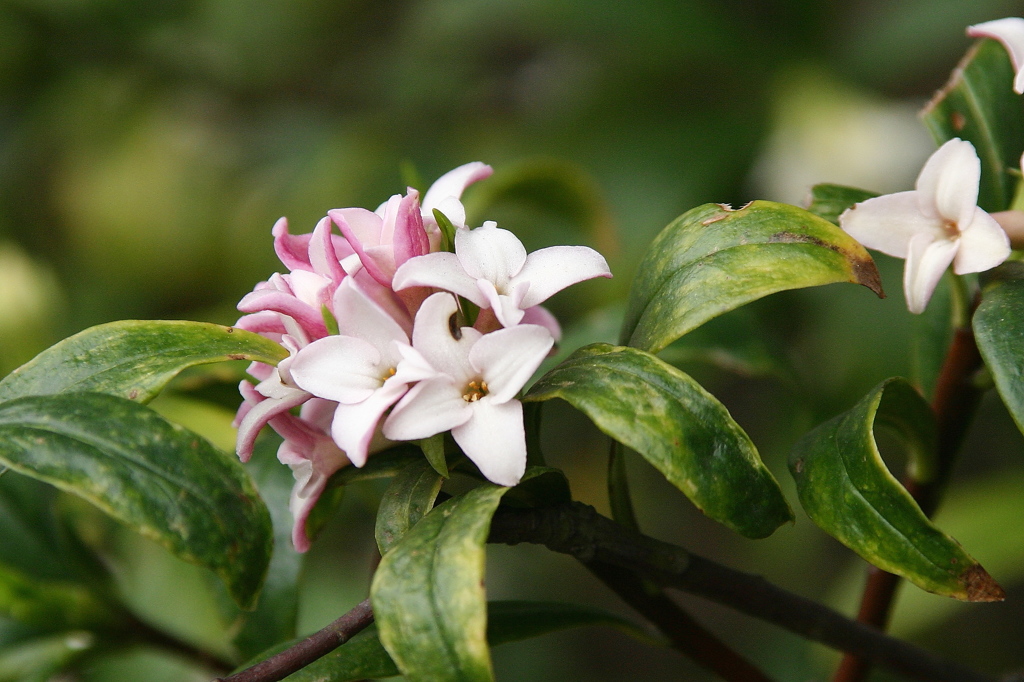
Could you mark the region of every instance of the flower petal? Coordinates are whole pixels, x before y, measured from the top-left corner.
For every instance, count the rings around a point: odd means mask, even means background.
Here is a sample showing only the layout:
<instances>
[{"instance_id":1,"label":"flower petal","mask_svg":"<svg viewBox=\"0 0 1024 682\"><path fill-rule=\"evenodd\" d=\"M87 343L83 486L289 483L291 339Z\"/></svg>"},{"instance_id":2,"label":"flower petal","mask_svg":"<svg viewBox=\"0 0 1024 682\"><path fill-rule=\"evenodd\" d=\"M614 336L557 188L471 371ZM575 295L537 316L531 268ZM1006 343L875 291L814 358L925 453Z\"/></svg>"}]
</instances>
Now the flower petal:
<instances>
[{"instance_id":1,"label":"flower petal","mask_svg":"<svg viewBox=\"0 0 1024 682\"><path fill-rule=\"evenodd\" d=\"M969 224L973 217L977 202L981 172L980 161L972 143L955 138L945 143L929 157L918 177L916 185L919 207L926 216L942 218L959 226Z\"/></svg>"},{"instance_id":2,"label":"flower petal","mask_svg":"<svg viewBox=\"0 0 1024 682\"><path fill-rule=\"evenodd\" d=\"M396 291L415 286L432 287L451 292L463 297L480 306L486 306L487 302L476 285L476 279L468 275L455 253L439 252L409 259L397 270L392 281L392 286Z\"/></svg>"},{"instance_id":3,"label":"flower petal","mask_svg":"<svg viewBox=\"0 0 1024 682\"><path fill-rule=\"evenodd\" d=\"M408 195L402 199L398 208L395 223L393 237L393 260L396 267L414 257L424 255L430 252L430 245L421 214L416 190L410 189Z\"/></svg>"},{"instance_id":4,"label":"flower petal","mask_svg":"<svg viewBox=\"0 0 1024 682\"><path fill-rule=\"evenodd\" d=\"M509 293L506 289L511 279L521 271L527 261L527 252L521 241L510 231L499 228L492 222L487 222L482 226L472 230L457 230L455 238L456 254L467 275L474 279L486 279L494 284L499 293L505 294Z\"/></svg>"},{"instance_id":5,"label":"flower petal","mask_svg":"<svg viewBox=\"0 0 1024 682\"><path fill-rule=\"evenodd\" d=\"M337 244L332 233L332 222L328 217L324 217L319 222L313 232L309 245L308 253L311 266L315 272L327 278L335 285L342 281L346 274L340 263L341 258L352 255L352 248L344 249L339 253Z\"/></svg>"},{"instance_id":6,"label":"flower petal","mask_svg":"<svg viewBox=\"0 0 1024 682\"><path fill-rule=\"evenodd\" d=\"M904 272L904 292L909 312L920 314L924 311L935 288L957 253L959 245L958 240L936 239L930 234L923 233L914 236L910 242Z\"/></svg>"},{"instance_id":7,"label":"flower petal","mask_svg":"<svg viewBox=\"0 0 1024 682\"><path fill-rule=\"evenodd\" d=\"M370 250L381 245L381 237L384 223L380 216L371 211L359 208L330 209L327 214L335 223L359 257L362 264L374 279L384 285L389 285L391 280L390 272L394 267L393 263L384 263L378 262L384 252L378 251L371 254Z\"/></svg>"},{"instance_id":8,"label":"flower petal","mask_svg":"<svg viewBox=\"0 0 1024 682\"><path fill-rule=\"evenodd\" d=\"M254 443L261 429L273 418L310 399L313 395L301 390L295 390L294 394L284 399L265 399L251 407L240 422L238 428L238 436L236 444L236 452L242 462L246 462L251 456Z\"/></svg>"},{"instance_id":9,"label":"flower petal","mask_svg":"<svg viewBox=\"0 0 1024 682\"><path fill-rule=\"evenodd\" d=\"M454 297L449 293L434 293L424 301L417 313L412 342L413 347L424 357L436 371L451 376L457 383L466 382L474 378L475 373L468 359L471 348L481 335L477 330L463 326L458 330L461 335L457 340L452 334L453 317L457 310Z\"/></svg>"},{"instance_id":10,"label":"flower petal","mask_svg":"<svg viewBox=\"0 0 1024 682\"><path fill-rule=\"evenodd\" d=\"M279 259L289 270L304 269L312 269L308 254L309 244L312 235L291 235L288 230L288 220L282 216L275 224L272 229L272 234L274 238L274 249Z\"/></svg>"},{"instance_id":11,"label":"flower petal","mask_svg":"<svg viewBox=\"0 0 1024 682\"><path fill-rule=\"evenodd\" d=\"M334 297L334 313L338 321L338 334L359 338L371 344L381 355L380 361L393 368L400 358L391 346L393 341L408 343L409 339L402 327L387 312L368 297L352 278L347 278L339 287Z\"/></svg>"},{"instance_id":12,"label":"flower petal","mask_svg":"<svg viewBox=\"0 0 1024 682\"><path fill-rule=\"evenodd\" d=\"M462 396L462 386L457 384L450 376L440 375L434 378L415 384L405 395L394 408L384 423L383 432L388 439L399 441L416 440L442 433L462 424L472 417L472 407Z\"/></svg>"},{"instance_id":13,"label":"flower petal","mask_svg":"<svg viewBox=\"0 0 1024 682\"><path fill-rule=\"evenodd\" d=\"M390 379L363 401L357 404L339 404L336 409L331 429L332 438L337 445L347 453L349 460L359 468L365 464L368 456L370 444L377 429L381 416L407 392L408 386L403 382Z\"/></svg>"},{"instance_id":14,"label":"flower petal","mask_svg":"<svg viewBox=\"0 0 1024 682\"><path fill-rule=\"evenodd\" d=\"M454 169L444 174L433 183L424 196L422 204L424 213L430 214L434 208L440 208L440 203L449 196L459 200L468 186L482 179L489 177L494 171L491 167L481 162L470 162ZM453 217L448 215L449 219Z\"/></svg>"},{"instance_id":15,"label":"flower petal","mask_svg":"<svg viewBox=\"0 0 1024 682\"><path fill-rule=\"evenodd\" d=\"M538 325L545 327L550 332L556 343L560 342L562 337L562 333L560 325L556 317L548 310L543 306L538 305L528 308L524 311L524 315L520 323Z\"/></svg>"},{"instance_id":16,"label":"flower petal","mask_svg":"<svg viewBox=\"0 0 1024 682\"><path fill-rule=\"evenodd\" d=\"M907 258L909 241L915 234L924 233L938 235L942 229L940 220L923 216L918 207L918 192L908 191L876 197L856 204L842 213L839 220L841 228L864 246L898 258Z\"/></svg>"},{"instance_id":17,"label":"flower petal","mask_svg":"<svg viewBox=\"0 0 1024 682\"><path fill-rule=\"evenodd\" d=\"M480 307L490 309L503 327L510 327L519 324L524 314L520 303L529 288L529 282L522 282L512 290L511 295L502 295L496 289L493 283L485 279L479 279L475 281L481 294L486 300L486 304Z\"/></svg>"},{"instance_id":18,"label":"flower petal","mask_svg":"<svg viewBox=\"0 0 1024 682\"><path fill-rule=\"evenodd\" d=\"M595 250L582 246L555 246L538 250L529 254L522 269L514 278L514 282L525 281L530 282L530 287L521 304L527 308L540 304L552 295L573 284L596 277L612 277L611 272L605 258Z\"/></svg>"},{"instance_id":19,"label":"flower petal","mask_svg":"<svg viewBox=\"0 0 1024 682\"><path fill-rule=\"evenodd\" d=\"M994 39L1002 43L1009 54L1014 66L1017 71L1013 87L1018 94L1024 94L1024 19L1016 17L1011 17L1002 19L990 21L968 27L967 34L972 37L987 38Z\"/></svg>"},{"instance_id":20,"label":"flower petal","mask_svg":"<svg viewBox=\"0 0 1024 682\"><path fill-rule=\"evenodd\" d=\"M299 387L318 397L348 404L353 404L365 400L384 383L384 371L380 365L381 354L373 345L364 340L348 336L329 336L313 343L299 351L292 362L290 369L292 378Z\"/></svg>"},{"instance_id":21,"label":"flower petal","mask_svg":"<svg viewBox=\"0 0 1024 682\"><path fill-rule=\"evenodd\" d=\"M978 207L974 219L966 228L961 228L960 245L954 261L954 273L959 274L981 272L996 267L1009 257L1011 250L1008 236L997 221L990 215Z\"/></svg>"},{"instance_id":22,"label":"flower petal","mask_svg":"<svg viewBox=\"0 0 1024 682\"><path fill-rule=\"evenodd\" d=\"M497 403L486 397L472 404L472 418L460 426L452 428L452 436L470 460L474 462L487 479L499 485L512 486L519 482L525 470L527 456L522 404L516 400L501 403Z\"/></svg>"},{"instance_id":23,"label":"flower petal","mask_svg":"<svg viewBox=\"0 0 1024 682\"><path fill-rule=\"evenodd\" d=\"M534 325L520 325L515 327L498 330L485 335L475 343L469 353L470 362L488 384L490 402L501 403L511 400L529 379L547 355L555 340L545 327Z\"/></svg>"}]
</instances>

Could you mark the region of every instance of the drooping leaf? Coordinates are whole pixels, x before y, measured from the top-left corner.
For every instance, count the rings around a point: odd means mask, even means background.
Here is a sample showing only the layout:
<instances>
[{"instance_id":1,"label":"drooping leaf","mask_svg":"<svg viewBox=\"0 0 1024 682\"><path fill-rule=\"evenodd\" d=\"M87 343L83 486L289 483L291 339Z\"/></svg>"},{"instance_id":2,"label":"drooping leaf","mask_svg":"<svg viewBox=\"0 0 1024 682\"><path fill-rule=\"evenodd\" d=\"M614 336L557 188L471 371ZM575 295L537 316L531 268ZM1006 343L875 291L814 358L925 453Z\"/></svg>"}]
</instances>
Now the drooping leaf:
<instances>
[{"instance_id":1,"label":"drooping leaf","mask_svg":"<svg viewBox=\"0 0 1024 682\"><path fill-rule=\"evenodd\" d=\"M441 477L447 478L449 474L446 460L445 433L440 433L420 441L420 446L427 461Z\"/></svg>"},{"instance_id":2,"label":"drooping leaf","mask_svg":"<svg viewBox=\"0 0 1024 682\"><path fill-rule=\"evenodd\" d=\"M859 243L825 220L800 208L771 202L757 201L736 211L717 204L702 205L682 215L659 234L638 268L620 338L623 344L656 353L686 333L714 317L752 301L780 291L839 282L861 283L882 296L880 279L873 260Z\"/></svg>"},{"instance_id":3,"label":"drooping leaf","mask_svg":"<svg viewBox=\"0 0 1024 682\"><path fill-rule=\"evenodd\" d=\"M1004 264L989 274L983 290L983 298L973 318L973 326L978 346L984 360L992 375L999 393L1018 426L1024 433L1024 263L1011 261Z\"/></svg>"},{"instance_id":4,"label":"drooping leaf","mask_svg":"<svg viewBox=\"0 0 1024 682\"><path fill-rule=\"evenodd\" d=\"M166 421L147 408L129 400L96 393L67 393L58 395L26 397L0 403L0 462L14 470L78 495L139 532L159 542L181 559L209 568L221 577L233 597L244 607L251 607L263 581L272 546L270 516L247 474L235 458L217 450L200 437Z\"/></svg>"},{"instance_id":5,"label":"drooping leaf","mask_svg":"<svg viewBox=\"0 0 1024 682\"><path fill-rule=\"evenodd\" d=\"M288 354L283 347L259 335L239 329L206 323L179 321L129 321L109 323L89 328L54 345L0 381L0 401L31 395L46 395L70 392L105 393L145 403L154 398L179 371L195 365L228 360L252 360L275 365Z\"/></svg>"},{"instance_id":6,"label":"drooping leaf","mask_svg":"<svg viewBox=\"0 0 1024 682\"><path fill-rule=\"evenodd\" d=\"M0 650L0 682L45 682L56 679L59 673L76 660L89 653L97 644L96 637L89 632L73 631L51 636L23 641Z\"/></svg>"},{"instance_id":7,"label":"drooping leaf","mask_svg":"<svg viewBox=\"0 0 1024 682\"><path fill-rule=\"evenodd\" d=\"M413 526L431 509L443 482L441 475L425 460L412 462L396 475L382 497L376 520L375 535L379 550L382 556Z\"/></svg>"},{"instance_id":8,"label":"drooping leaf","mask_svg":"<svg viewBox=\"0 0 1024 682\"><path fill-rule=\"evenodd\" d=\"M551 602L499 601L487 603L487 637L490 647L540 636L552 632L578 627L595 626L613 627L644 642L656 644L661 642L628 620L614 614L588 606ZM392 677L401 674L380 641L376 627L372 626L355 636L347 643L301 670L285 678L286 682L354 682L358 680ZM278 646L249 662L240 669L250 666L287 647Z\"/></svg>"},{"instance_id":9,"label":"drooping leaf","mask_svg":"<svg viewBox=\"0 0 1024 682\"><path fill-rule=\"evenodd\" d=\"M812 187L811 192L811 200L807 210L812 213L838 226L839 222L839 216L846 210L855 204L877 196L877 193L850 187L832 184L819 184Z\"/></svg>"},{"instance_id":10,"label":"drooping leaf","mask_svg":"<svg viewBox=\"0 0 1024 682\"><path fill-rule=\"evenodd\" d=\"M708 516L749 537L763 538L794 517L775 479L760 460L756 448L723 405L686 374L642 350L597 343L579 350L533 385L524 400L535 401L562 398L583 412L606 434L638 452Z\"/></svg>"},{"instance_id":11,"label":"drooping leaf","mask_svg":"<svg viewBox=\"0 0 1024 682\"><path fill-rule=\"evenodd\" d=\"M483 584L486 542L492 517L501 499L510 488L485 484L436 506L402 537L381 560L371 587L371 597L380 638L402 673L409 681L428 680L432 682L492 680L493 675L486 637L487 610ZM541 468L528 468L522 481L547 474L552 470Z\"/></svg>"},{"instance_id":12,"label":"drooping leaf","mask_svg":"<svg viewBox=\"0 0 1024 682\"><path fill-rule=\"evenodd\" d=\"M981 208L991 212L1008 209L1017 183L1007 170L1018 167L1024 147L1024 108L1021 97L1012 90L1015 71L1004 46L993 40L981 40L970 49L951 76L950 80L923 110L922 119L939 145L952 138L967 140L973 144L981 160L982 175L978 203Z\"/></svg>"},{"instance_id":13,"label":"drooping leaf","mask_svg":"<svg viewBox=\"0 0 1024 682\"><path fill-rule=\"evenodd\" d=\"M802 506L817 525L871 563L887 571L902 576L927 591L968 601L991 601L1003 599L1003 592L987 572L954 541L930 522L906 490L889 472L877 449L874 434L876 424L892 428L906 444L918 480L928 481L936 443L934 418L928 405L905 379L891 379L882 383L850 410L815 428L796 444L790 458L790 469L796 482Z\"/></svg>"},{"instance_id":14,"label":"drooping leaf","mask_svg":"<svg viewBox=\"0 0 1024 682\"><path fill-rule=\"evenodd\" d=\"M489 650L486 641L486 604L483 582L486 540L492 516L507 488L485 484L438 506L420 520L383 558L374 577L371 594L377 626L383 643L403 674L411 681L488 681L493 679Z\"/></svg>"}]
</instances>

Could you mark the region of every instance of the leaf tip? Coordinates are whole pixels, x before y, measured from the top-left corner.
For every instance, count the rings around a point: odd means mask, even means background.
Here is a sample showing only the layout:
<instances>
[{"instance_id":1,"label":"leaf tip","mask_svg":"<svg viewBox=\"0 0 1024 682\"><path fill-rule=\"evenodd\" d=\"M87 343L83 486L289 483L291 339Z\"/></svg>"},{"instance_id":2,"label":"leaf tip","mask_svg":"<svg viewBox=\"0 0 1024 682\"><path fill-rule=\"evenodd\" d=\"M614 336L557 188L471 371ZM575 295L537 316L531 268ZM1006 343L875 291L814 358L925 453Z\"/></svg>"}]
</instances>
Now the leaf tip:
<instances>
[{"instance_id":1,"label":"leaf tip","mask_svg":"<svg viewBox=\"0 0 1024 682\"><path fill-rule=\"evenodd\" d=\"M1005 591L980 564L976 564L964 572L959 579L966 589L967 601L974 602L991 602L1004 601L1006 597Z\"/></svg>"},{"instance_id":2,"label":"leaf tip","mask_svg":"<svg viewBox=\"0 0 1024 682\"><path fill-rule=\"evenodd\" d=\"M880 275L874 262L869 256L865 259L854 257L850 261L852 270L856 283L865 286L875 293L879 298L887 298L883 288Z\"/></svg>"}]
</instances>

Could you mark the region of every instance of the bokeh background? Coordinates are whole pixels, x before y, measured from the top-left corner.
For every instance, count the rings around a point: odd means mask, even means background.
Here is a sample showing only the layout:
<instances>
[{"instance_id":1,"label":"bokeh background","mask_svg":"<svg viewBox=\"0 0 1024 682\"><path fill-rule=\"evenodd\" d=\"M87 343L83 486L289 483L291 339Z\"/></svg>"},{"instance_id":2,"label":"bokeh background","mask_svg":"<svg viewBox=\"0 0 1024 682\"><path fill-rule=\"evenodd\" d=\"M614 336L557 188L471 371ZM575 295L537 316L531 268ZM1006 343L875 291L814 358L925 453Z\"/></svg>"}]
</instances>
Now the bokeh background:
<instances>
[{"instance_id":1,"label":"bokeh background","mask_svg":"<svg viewBox=\"0 0 1024 682\"><path fill-rule=\"evenodd\" d=\"M239 298L278 268L269 229L284 214L295 232L308 232L330 207L375 206L410 183L422 188L446 170L475 159L491 163L497 173L466 194L471 220L493 219L519 234L531 250L556 243L587 243L607 254L616 279L587 283L551 301L567 328L565 347L614 338L630 279L651 238L678 214L703 202L742 203L758 198L800 203L813 182L837 182L879 191L907 190L934 144L915 117L969 46L964 26L1024 12L1024 2L1000 0L374 0L1 0L0 5L0 376L48 345L90 325L122 318L178 318L233 323ZM901 263L878 257L889 299L849 285L780 294L727 316L666 352L724 400L796 503L785 466L787 450L803 431L850 405L888 375L912 376L927 389L935 372L934 315L911 320L900 295ZM905 588L894 625L895 633L990 673L1024 668L1024 523L1024 441L998 402L987 399L939 521L1009 589L1006 604L968 607ZM851 612L864 565L799 514L797 522L764 541L748 542L706 520L642 461L630 461L638 513L646 531ZM671 650L651 648L614 631L589 628L495 649L499 680L711 679ZM214 651L228 642L205 576L134 536L122 535L110 553L125 595L146 618ZM308 559L300 608L300 631L321 627L364 597L371 569L373 516L381 488L368 483L354 489ZM488 589L493 598L539 598L586 602L629 613L573 562L532 547L494 547L489 560ZM702 601L679 596L689 610L780 680L824 679L836 657L818 646ZM605 510L605 445L598 433L564 405L550 406L545 434L550 462L567 470L576 496ZM209 673L153 651L139 650L102 659L84 674L92 679L208 680ZM157 406L231 450L231 390L191 395L183 390Z\"/></svg>"}]
</instances>

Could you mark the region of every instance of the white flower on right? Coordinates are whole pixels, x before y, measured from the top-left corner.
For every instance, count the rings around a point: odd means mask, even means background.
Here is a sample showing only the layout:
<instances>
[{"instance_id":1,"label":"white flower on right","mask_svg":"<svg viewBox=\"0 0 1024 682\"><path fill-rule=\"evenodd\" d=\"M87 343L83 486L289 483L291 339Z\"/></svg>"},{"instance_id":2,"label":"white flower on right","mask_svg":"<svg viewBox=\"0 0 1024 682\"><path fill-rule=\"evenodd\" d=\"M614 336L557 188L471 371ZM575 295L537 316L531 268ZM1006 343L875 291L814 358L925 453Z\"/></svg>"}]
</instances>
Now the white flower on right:
<instances>
[{"instance_id":1,"label":"white flower on right","mask_svg":"<svg viewBox=\"0 0 1024 682\"><path fill-rule=\"evenodd\" d=\"M947 268L952 264L955 274L962 274L985 271L1002 263L1011 254L1007 234L990 215L977 206L981 170L980 161L971 143L952 138L929 157L918 178L915 190L876 197L857 204L840 215L840 227L865 246L905 260L904 291L909 310L914 313L923 312L936 286Z\"/></svg>"},{"instance_id":2,"label":"white flower on right","mask_svg":"<svg viewBox=\"0 0 1024 682\"><path fill-rule=\"evenodd\" d=\"M967 34L972 37L993 39L999 41L1008 52L1016 72L1014 83L1014 90L1019 94L1024 94L1024 19L1016 17L1010 17L1002 19L990 21L968 27Z\"/></svg>"}]
</instances>

